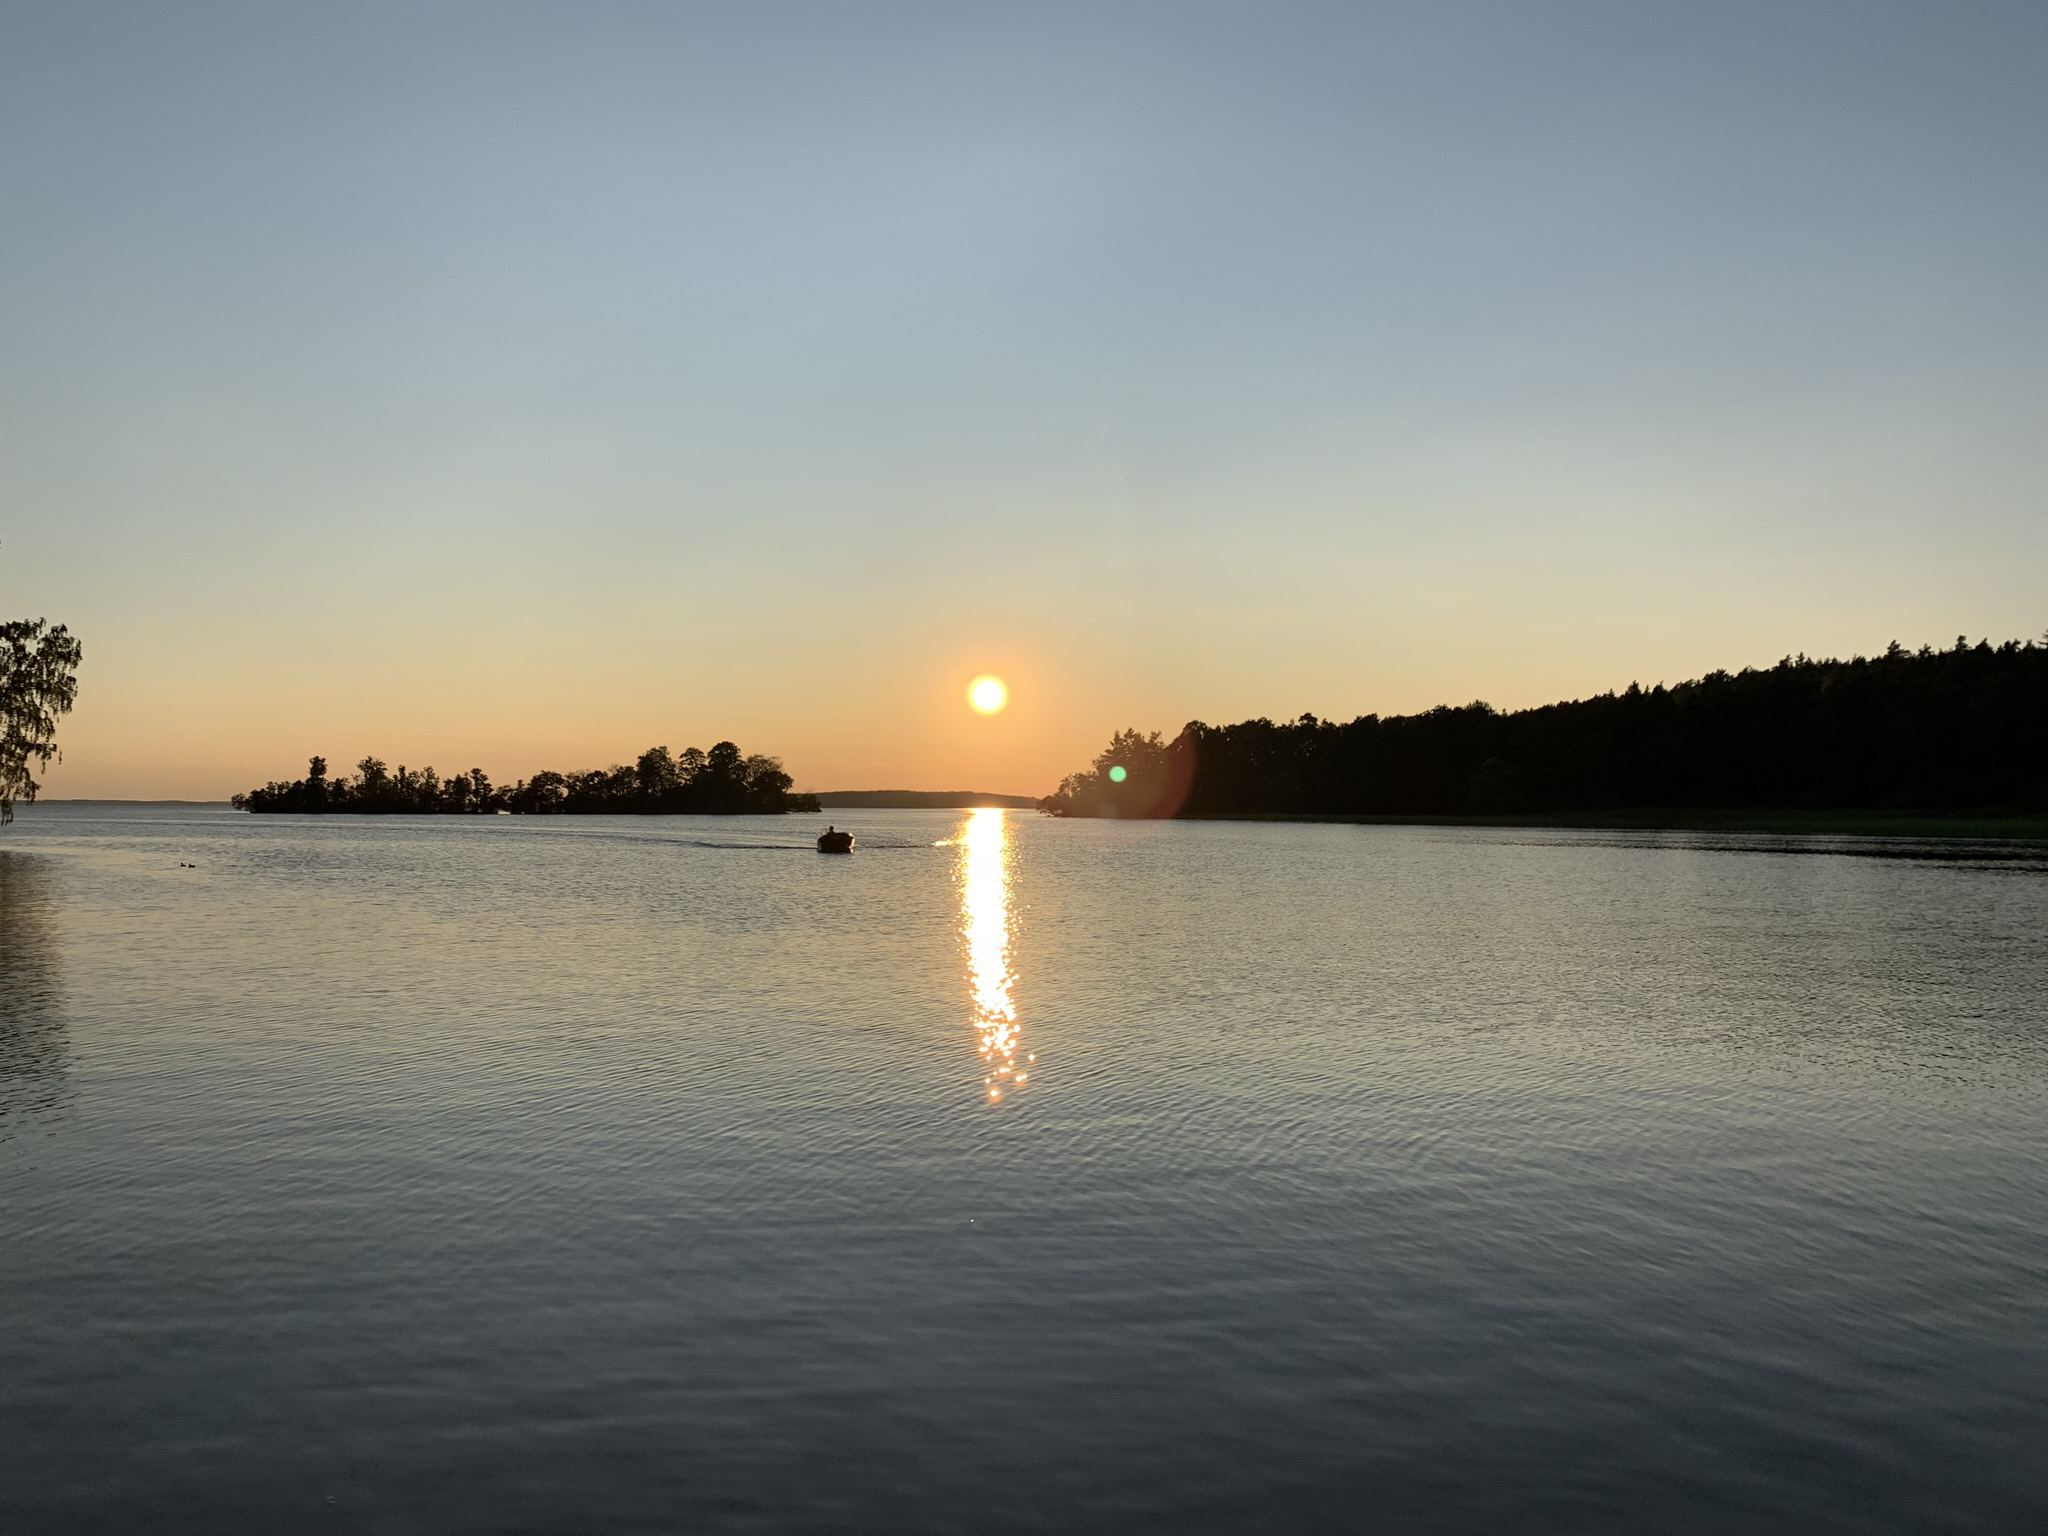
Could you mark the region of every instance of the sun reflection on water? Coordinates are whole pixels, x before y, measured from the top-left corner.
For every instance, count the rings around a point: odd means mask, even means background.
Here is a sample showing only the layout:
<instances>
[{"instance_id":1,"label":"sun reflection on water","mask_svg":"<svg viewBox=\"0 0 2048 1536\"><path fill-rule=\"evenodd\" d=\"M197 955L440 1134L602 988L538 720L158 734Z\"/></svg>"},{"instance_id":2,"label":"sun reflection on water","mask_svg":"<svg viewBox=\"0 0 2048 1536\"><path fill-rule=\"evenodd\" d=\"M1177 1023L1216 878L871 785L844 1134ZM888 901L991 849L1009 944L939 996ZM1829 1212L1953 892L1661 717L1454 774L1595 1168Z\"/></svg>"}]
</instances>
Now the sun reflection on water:
<instances>
[{"instance_id":1,"label":"sun reflection on water","mask_svg":"<svg viewBox=\"0 0 2048 1536\"><path fill-rule=\"evenodd\" d=\"M1004 809L978 808L970 811L959 840L962 852L960 872L963 940L968 963L968 981L988 1102L999 1102L1028 1083L1032 1055L1020 1052L1020 1037L1013 988L1009 910L1009 841Z\"/></svg>"}]
</instances>

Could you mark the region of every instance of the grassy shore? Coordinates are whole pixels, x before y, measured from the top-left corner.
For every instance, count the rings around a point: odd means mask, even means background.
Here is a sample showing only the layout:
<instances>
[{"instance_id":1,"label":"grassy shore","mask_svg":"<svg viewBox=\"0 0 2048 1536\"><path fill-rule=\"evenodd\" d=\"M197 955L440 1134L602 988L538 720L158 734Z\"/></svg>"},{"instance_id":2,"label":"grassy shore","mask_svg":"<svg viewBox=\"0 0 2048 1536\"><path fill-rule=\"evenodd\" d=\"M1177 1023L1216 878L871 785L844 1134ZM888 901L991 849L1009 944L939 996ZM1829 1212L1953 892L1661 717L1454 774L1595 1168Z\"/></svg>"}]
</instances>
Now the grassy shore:
<instances>
[{"instance_id":1,"label":"grassy shore","mask_svg":"<svg viewBox=\"0 0 2048 1536\"><path fill-rule=\"evenodd\" d=\"M1560 828L1786 834L1871 837L2006 839L2048 842L2048 814L1951 814L1849 810L1731 810L1665 809L1594 812L1440 816L1405 815L1227 814L1199 818L1217 820L1329 822L1350 824Z\"/></svg>"}]
</instances>

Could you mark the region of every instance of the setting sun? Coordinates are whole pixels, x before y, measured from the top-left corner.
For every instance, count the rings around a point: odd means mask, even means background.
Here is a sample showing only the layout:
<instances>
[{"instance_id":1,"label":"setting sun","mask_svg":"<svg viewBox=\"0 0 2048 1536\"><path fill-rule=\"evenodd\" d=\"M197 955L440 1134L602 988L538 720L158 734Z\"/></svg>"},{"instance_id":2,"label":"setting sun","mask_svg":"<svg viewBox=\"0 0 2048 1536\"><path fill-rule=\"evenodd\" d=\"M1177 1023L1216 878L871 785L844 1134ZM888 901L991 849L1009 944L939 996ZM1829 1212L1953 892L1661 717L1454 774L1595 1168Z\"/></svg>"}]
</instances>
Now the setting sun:
<instances>
[{"instance_id":1,"label":"setting sun","mask_svg":"<svg viewBox=\"0 0 2048 1536\"><path fill-rule=\"evenodd\" d=\"M1008 701L1008 688L1001 678L991 675L982 675L974 679L970 684L967 691L968 700L972 708L985 715L992 715L1004 709Z\"/></svg>"}]
</instances>

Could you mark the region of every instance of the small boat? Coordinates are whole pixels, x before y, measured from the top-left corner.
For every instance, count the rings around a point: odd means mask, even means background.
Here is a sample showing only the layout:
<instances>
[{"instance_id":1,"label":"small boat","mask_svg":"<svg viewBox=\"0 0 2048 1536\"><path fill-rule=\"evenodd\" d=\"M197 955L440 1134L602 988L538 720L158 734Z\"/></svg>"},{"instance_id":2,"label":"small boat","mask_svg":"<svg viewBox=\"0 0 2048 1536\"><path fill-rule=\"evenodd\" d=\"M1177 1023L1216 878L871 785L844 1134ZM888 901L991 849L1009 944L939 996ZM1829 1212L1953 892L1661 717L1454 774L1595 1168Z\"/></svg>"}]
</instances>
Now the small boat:
<instances>
[{"instance_id":1,"label":"small boat","mask_svg":"<svg viewBox=\"0 0 2048 1536\"><path fill-rule=\"evenodd\" d=\"M823 853L853 853L855 846L855 836L850 832L843 832L829 826L827 832L819 835L817 842L818 850Z\"/></svg>"}]
</instances>

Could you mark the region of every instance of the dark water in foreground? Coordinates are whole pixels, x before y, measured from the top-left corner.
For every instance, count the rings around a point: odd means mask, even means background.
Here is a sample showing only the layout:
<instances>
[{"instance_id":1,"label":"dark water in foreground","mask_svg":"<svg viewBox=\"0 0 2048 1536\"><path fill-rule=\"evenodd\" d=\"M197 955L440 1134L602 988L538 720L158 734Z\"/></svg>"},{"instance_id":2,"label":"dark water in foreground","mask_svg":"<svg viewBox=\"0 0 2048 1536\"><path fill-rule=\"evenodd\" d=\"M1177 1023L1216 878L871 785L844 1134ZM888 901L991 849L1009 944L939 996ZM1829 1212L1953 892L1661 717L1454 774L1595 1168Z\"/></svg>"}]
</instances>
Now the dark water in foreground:
<instances>
[{"instance_id":1,"label":"dark water in foreground","mask_svg":"<svg viewBox=\"0 0 2048 1536\"><path fill-rule=\"evenodd\" d=\"M1804 840L1446 829L1054 823L1012 813L862 812L854 859L809 852L814 820L320 820L36 808L0 844L0 1531L781 1531L2040 1531L2048 1513L2048 861L1798 855Z\"/></svg>"}]
</instances>

